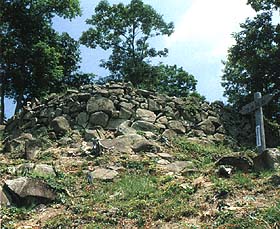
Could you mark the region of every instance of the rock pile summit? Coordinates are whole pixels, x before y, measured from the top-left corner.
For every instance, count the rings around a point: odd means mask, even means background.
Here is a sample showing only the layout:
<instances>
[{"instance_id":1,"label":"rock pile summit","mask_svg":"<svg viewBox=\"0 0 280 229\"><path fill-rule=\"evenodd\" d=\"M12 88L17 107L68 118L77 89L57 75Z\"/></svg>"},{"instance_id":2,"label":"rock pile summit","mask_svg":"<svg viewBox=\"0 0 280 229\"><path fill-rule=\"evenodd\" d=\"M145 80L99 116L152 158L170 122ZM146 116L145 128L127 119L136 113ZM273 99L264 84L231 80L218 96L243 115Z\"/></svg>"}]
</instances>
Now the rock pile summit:
<instances>
[{"instance_id":1,"label":"rock pile summit","mask_svg":"<svg viewBox=\"0 0 280 229\"><path fill-rule=\"evenodd\" d=\"M81 87L80 90L69 90L63 94L53 94L40 103L38 101L25 108L22 112L9 121L6 127L6 131L14 138L19 136L23 133L29 133L33 136L52 135L58 138L74 130L80 131L84 138L89 140L93 138L104 139L104 131L112 131L117 136L142 132L146 138L164 136L162 137L170 138L180 135L185 135L203 138L213 141L224 141L228 135L237 142L242 142L251 138L253 133L250 121L234 112L229 108L224 106L222 102L215 102L210 104L195 97L181 98L172 97L145 90L133 88L131 84L112 82L102 86L96 85L86 85Z\"/></svg>"}]
</instances>

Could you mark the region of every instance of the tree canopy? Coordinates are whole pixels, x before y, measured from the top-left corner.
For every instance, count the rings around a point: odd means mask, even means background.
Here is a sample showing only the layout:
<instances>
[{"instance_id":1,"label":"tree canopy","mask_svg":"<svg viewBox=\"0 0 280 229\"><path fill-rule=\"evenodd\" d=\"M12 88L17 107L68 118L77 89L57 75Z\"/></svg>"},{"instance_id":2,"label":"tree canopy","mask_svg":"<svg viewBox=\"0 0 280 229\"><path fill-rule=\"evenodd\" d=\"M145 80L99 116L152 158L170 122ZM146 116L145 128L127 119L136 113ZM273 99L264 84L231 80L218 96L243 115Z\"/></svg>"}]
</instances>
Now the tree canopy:
<instances>
[{"instance_id":1,"label":"tree canopy","mask_svg":"<svg viewBox=\"0 0 280 229\"><path fill-rule=\"evenodd\" d=\"M144 87L150 89L156 90L157 92L164 93L170 96L183 97L185 97L192 93L196 91L196 88L197 80L195 80L194 76L185 71L182 67L177 67L177 65L169 66L170 65L165 65L161 63L157 66L153 66L153 81L148 80L148 82L144 82L143 88Z\"/></svg>"},{"instance_id":2,"label":"tree canopy","mask_svg":"<svg viewBox=\"0 0 280 229\"><path fill-rule=\"evenodd\" d=\"M252 19L248 19L243 23L241 25L242 30L234 35L236 42L228 51L228 56L227 61L224 62L224 72L222 77L223 81L222 84L225 88L225 95L228 96L230 102L238 107L242 106L252 100L254 92L261 92L264 94L272 93L280 88L280 25L272 22L273 10L279 7L279 2L271 0L270 1L260 0L258 1L248 1L258 13L256 17ZM265 110L267 117L275 119L280 123L280 108L279 93Z\"/></svg>"},{"instance_id":3,"label":"tree canopy","mask_svg":"<svg viewBox=\"0 0 280 229\"><path fill-rule=\"evenodd\" d=\"M81 14L78 0L63 0L59 1L51 0L24 0L18 1L0 0L0 47L1 87L2 117L4 108L4 97L7 96L16 100L17 104L16 110L20 109L23 103L24 99L30 96L40 96L49 91L53 90L63 82L65 77L69 76L73 71L77 70L77 64L79 61L79 45L69 35L65 34L59 35L52 27L52 19L56 16L71 19Z\"/></svg>"},{"instance_id":4,"label":"tree canopy","mask_svg":"<svg viewBox=\"0 0 280 229\"><path fill-rule=\"evenodd\" d=\"M145 78L152 77L149 64L151 58L158 56L166 56L168 51L167 49L160 50L150 47L149 40L154 37L162 35L171 35L174 27L172 23L166 23L161 15L156 12L151 6L145 4L140 0L132 0L127 6L121 3L111 6L107 1L102 0L95 9L95 13L92 17L86 21L91 27L81 35L81 43L92 48L100 47L105 50L111 49L112 53L108 60L102 62L101 66L102 66L110 70L112 79L122 79L131 81L135 85L141 83Z\"/></svg>"}]
</instances>

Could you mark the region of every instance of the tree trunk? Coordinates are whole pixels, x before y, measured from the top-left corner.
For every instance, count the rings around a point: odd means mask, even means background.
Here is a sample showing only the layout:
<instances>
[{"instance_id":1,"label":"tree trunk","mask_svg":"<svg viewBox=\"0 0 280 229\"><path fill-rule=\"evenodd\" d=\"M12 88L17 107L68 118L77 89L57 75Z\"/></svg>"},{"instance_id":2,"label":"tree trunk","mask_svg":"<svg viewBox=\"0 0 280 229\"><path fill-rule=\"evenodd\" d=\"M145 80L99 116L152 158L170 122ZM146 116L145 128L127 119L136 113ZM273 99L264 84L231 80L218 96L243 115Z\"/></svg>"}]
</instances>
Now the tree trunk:
<instances>
[{"instance_id":1,"label":"tree trunk","mask_svg":"<svg viewBox=\"0 0 280 229\"><path fill-rule=\"evenodd\" d=\"M0 97L1 95L1 106L0 104L1 108L0 119L0 124L3 124L4 123L5 115L5 91L6 83L4 73L1 78L1 86L0 90L1 92Z\"/></svg>"},{"instance_id":2,"label":"tree trunk","mask_svg":"<svg viewBox=\"0 0 280 229\"><path fill-rule=\"evenodd\" d=\"M22 100L23 102L23 92L19 92L18 97L17 95L16 103L15 114L17 114L21 109L23 105Z\"/></svg>"}]
</instances>

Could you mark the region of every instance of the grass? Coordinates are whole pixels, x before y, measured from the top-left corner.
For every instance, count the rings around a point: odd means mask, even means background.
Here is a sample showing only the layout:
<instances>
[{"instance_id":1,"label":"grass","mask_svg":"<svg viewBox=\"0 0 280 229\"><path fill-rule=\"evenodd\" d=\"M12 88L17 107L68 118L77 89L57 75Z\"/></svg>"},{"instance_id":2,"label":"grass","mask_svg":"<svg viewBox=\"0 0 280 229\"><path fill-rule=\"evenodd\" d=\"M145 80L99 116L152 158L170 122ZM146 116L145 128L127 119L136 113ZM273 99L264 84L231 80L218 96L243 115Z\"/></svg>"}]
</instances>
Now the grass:
<instances>
[{"instance_id":1,"label":"grass","mask_svg":"<svg viewBox=\"0 0 280 229\"><path fill-rule=\"evenodd\" d=\"M155 220L159 220L159 219L167 221L174 220L178 220L182 218L196 213L196 210L189 206L188 200L193 193L193 189L184 189L175 181L171 179L163 179L163 177L155 176L144 173L136 173L132 174L126 174L114 182L101 182L97 181L91 186L83 183L78 198L72 199L72 203L66 202L72 215L77 219L83 220L83 222L87 223L89 228L93 225L107 225L107 227L114 227L119 223L122 218L133 220L138 227L143 227L150 219ZM48 223L45 225L57 225L54 223ZM53 227L45 227L49 228Z\"/></svg>"},{"instance_id":2,"label":"grass","mask_svg":"<svg viewBox=\"0 0 280 229\"><path fill-rule=\"evenodd\" d=\"M222 145L209 144L203 145L193 142L190 141L185 138L181 137L182 138L177 138L173 143L176 148L175 155L177 160L189 160L193 161L196 165L198 167L201 169L205 169L210 168L214 166L214 162L223 155L226 155L232 153L232 151L229 147Z\"/></svg>"},{"instance_id":3,"label":"grass","mask_svg":"<svg viewBox=\"0 0 280 229\"><path fill-rule=\"evenodd\" d=\"M280 201L273 206L262 210L254 209L255 210L249 212L245 215L242 215L242 217L236 215L236 213L228 211L224 212L220 212L217 216L217 218L215 221L215 226L219 228L230 228L234 229L245 228L253 228L257 229L270 228L279 228L280 226Z\"/></svg>"},{"instance_id":4,"label":"grass","mask_svg":"<svg viewBox=\"0 0 280 229\"><path fill-rule=\"evenodd\" d=\"M92 184L87 183L86 174L82 171L86 169L89 158L85 158L85 162L73 172L67 174L67 169L64 173L58 172L57 177L44 177L34 174L28 176L42 179L58 192L59 197L55 204L64 207L65 212L55 216L45 222L43 228L74 228L82 225L82 228L116 228L128 222L135 227L147 229L151 222L185 223L186 218L195 218L199 219L202 209L201 205L208 200L212 200L220 194L227 193L228 195L222 200L226 202L233 197L242 200L241 190L247 195L254 195L254 191L273 191L272 187L268 186L264 181L278 172L274 171L255 173L247 173L235 172L230 179L219 178L215 171L216 167L214 163L218 157L232 153L231 148L221 145L201 145L179 137L173 143L175 147L170 153L175 156L175 160L192 160L200 172L194 175L179 176L175 174L167 174L157 171L156 162L142 154L136 159L123 156L117 159L115 157L110 160L109 155L104 155L98 158L91 159L93 165L105 165L112 160L125 168L113 182L94 180ZM243 212L221 209L213 215L210 222L205 222L205 228L243 228L262 228L266 228L279 226L280 218L280 202L275 202L275 198L270 199L267 208L257 208L251 206ZM14 223L35 216L36 212L31 209L24 209L6 208L1 210L6 217L3 223L8 225L2 228L11 228ZM207 188L195 186L194 181L197 177L203 177L212 185ZM52 160L52 154L45 154L42 160ZM246 201L240 201L242 208L246 207ZM216 203L212 203L211 207L216 208ZM189 225L185 228L197 228Z\"/></svg>"}]
</instances>

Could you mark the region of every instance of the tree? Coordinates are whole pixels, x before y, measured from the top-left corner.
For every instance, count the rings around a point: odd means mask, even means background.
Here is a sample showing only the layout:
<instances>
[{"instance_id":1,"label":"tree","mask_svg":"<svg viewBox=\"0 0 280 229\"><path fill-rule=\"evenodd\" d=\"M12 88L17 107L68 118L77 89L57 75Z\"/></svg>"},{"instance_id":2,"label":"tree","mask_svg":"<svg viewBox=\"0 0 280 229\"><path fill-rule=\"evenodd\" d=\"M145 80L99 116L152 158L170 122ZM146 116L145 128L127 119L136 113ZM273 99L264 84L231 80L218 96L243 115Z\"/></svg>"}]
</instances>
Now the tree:
<instances>
[{"instance_id":1,"label":"tree","mask_svg":"<svg viewBox=\"0 0 280 229\"><path fill-rule=\"evenodd\" d=\"M156 90L157 92L164 93L170 96L185 97L186 97L191 93L196 91L196 88L197 80L195 80L194 76L185 71L182 67L178 68L177 65L169 66L170 65L165 65L161 63L160 65L152 67L153 69L152 71L154 76L152 81L148 80L147 82L143 81L143 87Z\"/></svg>"},{"instance_id":2,"label":"tree","mask_svg":"<svg viewBox=\"0 0 280 229\"><path fill-rule=\"evenodd\" d=\"M79 0L63 0L59 1L53 0L24 0L18 1L0 0L0 23L1 33L0 44L1 56L0 60L2 81L1 82L1 93L2 111L4 108L4 97L7 96L16 100L16 112L20 109L25 99L30 96L40 96L45 93L56 88L58 82L62 82L65 73L69 74L75 67L69 66L70 63L76 66L79 59L77 56L77 45L68 37L64 33L60 36L52 27L52 21L53 17L58 16L70 19L80 14ZM73 51L71 54L64 55L66 46ZM69 65L65 65L68 60Z\"/></svg>"},{"instance_id":3,"label":"tree","mask_svg":"<svg viewBox=\"0 0 280 229\"><path fill-rule=\"evenodd\" d=\"M233 35L237 43L228 50L228 57L226 62L224 62L224 67L222 79L223 80L222 84L225 88L225 95L229 97L229 102L240 108L242 106L252 100L254 93L258 91L264 93L262 94L272 93L280 88L280 24L272 24L272 19L273 9L279 7L279 3L274 5L272 1L258 1L248 1L259 12L255 18L251 19L247 19L245 23L241 24L242 31ZM279 95L278 93L268 107L265 107L265 113L267 117L274 119L280 122L280 104Z\"/></svg>"},{"instance_id":4,"label":"tree","mask_svg":"<svg viewBox=\"0 0 280 229\"><path fill-rule=\"evenodd\" d=\"M163 35L171 35L174 28L173 23L168 23L164 22L163 17L156 12L151 6L145 4L140 0L132 0L127 6L121 3L116 5L110 6L108 2L104 0L102 0L95 9L95 13L91 19L86 20L87 24L92 25L89 29L83 33L80 39L82 44L86 45L88 47L95 48L98 46L105 50L112 49L112 53L107 61L102 61L101 67L102 66L110 70L112 79L122 79L131 81L135 85L141 83L145 78L151 75L147 72L150 59L157 56L166 56L168 51L167 49L158 51L154 48L151 48L148 42L151 38Z\"/></svg>"}]
</instances>

